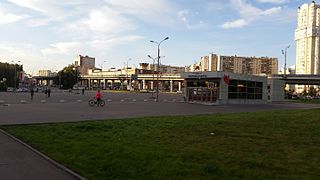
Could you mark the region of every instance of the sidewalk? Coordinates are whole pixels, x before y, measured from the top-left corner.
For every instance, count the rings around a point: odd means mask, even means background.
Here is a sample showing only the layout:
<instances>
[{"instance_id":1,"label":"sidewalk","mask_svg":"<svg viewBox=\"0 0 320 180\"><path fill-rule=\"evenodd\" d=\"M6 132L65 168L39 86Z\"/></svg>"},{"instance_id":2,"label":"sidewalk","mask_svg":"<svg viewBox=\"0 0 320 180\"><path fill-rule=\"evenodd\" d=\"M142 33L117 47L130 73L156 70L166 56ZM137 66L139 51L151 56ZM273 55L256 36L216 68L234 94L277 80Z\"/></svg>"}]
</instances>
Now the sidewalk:
<instances>
[{"instance_id":1,"label":"sidewalk","mask_svg":"<svg viewBox=\"0 0 320 180\"><path fill-rule=\"evenodd\" d=\"M78 178L59 167L55 165L30 149L24 145L8 136L1 131L0 132L0 179L7 180L34 180L38 179L55 180L59 179L60 180L69 180L78 179Z\"/></svg>"}]
</instances>

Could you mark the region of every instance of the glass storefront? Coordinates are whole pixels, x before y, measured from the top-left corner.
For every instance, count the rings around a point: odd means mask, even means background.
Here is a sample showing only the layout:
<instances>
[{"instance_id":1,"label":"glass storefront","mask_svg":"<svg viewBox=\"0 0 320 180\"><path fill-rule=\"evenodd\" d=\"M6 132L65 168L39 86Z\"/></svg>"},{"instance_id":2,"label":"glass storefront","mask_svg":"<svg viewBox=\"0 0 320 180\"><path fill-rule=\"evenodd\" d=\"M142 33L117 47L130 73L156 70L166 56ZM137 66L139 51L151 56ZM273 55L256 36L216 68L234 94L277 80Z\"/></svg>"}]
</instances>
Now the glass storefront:
<instances>
[{"instance_id":1,"label":"glass storefront","mask_svg":"<svg viewBox=\"0 0 320 180\"><path fill-rule=\"evenodd\" d=\"M263 83L261 82L250 81L238 80L230 80L228 87L228 98L231 99L262 99L262 95Z\"/></svg>"}]
</instances>

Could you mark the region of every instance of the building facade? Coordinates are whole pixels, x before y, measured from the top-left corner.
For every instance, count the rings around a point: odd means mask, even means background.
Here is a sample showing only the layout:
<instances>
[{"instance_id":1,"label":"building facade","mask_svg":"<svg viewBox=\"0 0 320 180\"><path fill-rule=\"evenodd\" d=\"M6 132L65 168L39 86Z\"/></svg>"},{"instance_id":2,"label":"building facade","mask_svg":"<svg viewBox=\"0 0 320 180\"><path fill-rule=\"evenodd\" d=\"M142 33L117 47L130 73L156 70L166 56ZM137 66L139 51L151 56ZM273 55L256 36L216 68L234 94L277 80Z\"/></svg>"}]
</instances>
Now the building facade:
<instances>
[{"instance_id":1,"label":"building facade","mask_svg":"<svg viewBox=\"0 0 320 180\"><path fill-rule=\"evenodd\" d=\"M320 74L320 52L319 54L320 48L320 6L313 1L311 4L304 4L298 8L297 15L297 28L295 32L296 52L296 74L304 74L313 75ZM296 92L300 93L305 92L311 91L310 90L317 87L312 86L296 85Z\"/></svg>"},{"instance_id":2,"label":"building facade","mask_svg":"<svg viewBox=\"0 0 320 180\"><path fill-rule=\"evenodd\" d=\"M304 4L298 8L297 17L297 28L295 32L296 50L296 74L319 74L319 55L320 46L319 48L320 28L320 6L313 1L311 4Z\"/></svg>"},{"instance_id":3,"label":"building facade","mask_svg":"<svg viewBox=\"0 0 320 180\"><path fill-rule=\"evenodd\" d=\"M38 76L47 77L53 77L57 75L57 73L53 72L50 70L39 70L38 72Z\"/></svg>"},{"instance_id":4,"label":"building facade","mask_svg":"<svg viewBox=\"0 0 320 180\"><path fill-rule=\"evenodd\" d=\"M89 71L89 69L95 69L95 58L93 57L78 55L75 60L75 66L78 67L78 71L79 71L81 75L88 75Z\"/></svg>"},{"instance_id":5,"label":"building facade","mask_svg":"<svg viewBox=\"0 0 320 180\"><path fill-rule=\"evenodd\" d=\"M188 72L203 71L221 71L234 73L254 75L266 75L277 74L278 68L278 58L260 57L245 57L231 56L227 56L217 55L212 53L208 56L203 56L199 62L188 67Z\"/></svg>"},{"instance_id":6,"label":"building facade","mask_svg":"<svg viewBox=\"0 0 320 180\"><path fill-rule=\"evenodd\" d=\"M197 103L214 104L265 104L268 102L267 77L265 76L257 76L226 72L218 71L220 72L201 71L203 72L192 72L182 73L181 76L185 81L185 92L186 101L191 102Z\"/></svg>"}]
</instances>

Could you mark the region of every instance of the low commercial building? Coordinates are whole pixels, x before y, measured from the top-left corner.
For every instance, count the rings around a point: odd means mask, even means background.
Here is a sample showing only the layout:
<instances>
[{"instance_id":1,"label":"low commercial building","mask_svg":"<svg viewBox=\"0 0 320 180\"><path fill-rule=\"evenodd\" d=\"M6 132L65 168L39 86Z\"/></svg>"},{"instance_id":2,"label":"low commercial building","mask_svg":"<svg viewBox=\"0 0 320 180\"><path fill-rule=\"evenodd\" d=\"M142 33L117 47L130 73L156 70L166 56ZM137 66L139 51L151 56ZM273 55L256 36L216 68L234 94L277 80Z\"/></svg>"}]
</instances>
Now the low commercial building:
<instances>
[{"instance_id":1,"label":"low commercial building","mask_svg":"<svg viewBox=\"0 0 320 180\"><path fill-rule=\"evenodd\" d=\"M205 103L212 104L263 104L268 103L267 76L259 76L239 74L227 72L220 72L194 72L182 73L181 76L185 81L185 93L186 101L191 102Z\"/></svg>"}]
</instances>

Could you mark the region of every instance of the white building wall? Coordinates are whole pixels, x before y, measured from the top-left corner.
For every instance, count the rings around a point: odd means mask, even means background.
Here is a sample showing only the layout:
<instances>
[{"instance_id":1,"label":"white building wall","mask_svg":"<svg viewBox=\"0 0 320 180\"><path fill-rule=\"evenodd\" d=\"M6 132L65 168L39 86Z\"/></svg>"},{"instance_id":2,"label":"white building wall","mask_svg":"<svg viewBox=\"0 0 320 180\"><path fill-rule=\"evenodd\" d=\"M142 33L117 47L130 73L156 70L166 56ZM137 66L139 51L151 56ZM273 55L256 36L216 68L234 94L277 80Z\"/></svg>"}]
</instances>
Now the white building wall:
<instances>
[{"instance_id":1,"label":"white building wall","mask_svg":"<svg viewBox=\"0 0 320 180\"><path fill-rule=\"evenodd\" d=\"M269 92L268 93L268 101L270 102L279 101L283 101L285 100L284 85L285 84L284 80L277 79L273 79L272 78L268 79Z\"/></svg>"}]
</instances>

